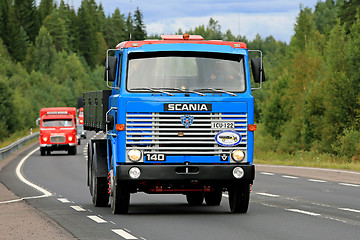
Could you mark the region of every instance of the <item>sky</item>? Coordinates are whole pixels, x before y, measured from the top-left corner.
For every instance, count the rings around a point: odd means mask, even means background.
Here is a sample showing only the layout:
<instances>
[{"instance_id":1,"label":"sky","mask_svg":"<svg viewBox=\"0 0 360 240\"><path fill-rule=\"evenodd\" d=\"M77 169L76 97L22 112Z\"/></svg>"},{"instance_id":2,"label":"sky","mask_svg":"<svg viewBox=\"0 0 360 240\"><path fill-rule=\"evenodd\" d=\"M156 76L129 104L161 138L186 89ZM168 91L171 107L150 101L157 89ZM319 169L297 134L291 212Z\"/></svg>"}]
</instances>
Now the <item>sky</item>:
<instances>
[{"instance_id":1,"label":"sky","mask_svg":"<svg viewBox=\"0 0 360 240\"><path fill-rule=\"evenodd\" d=\"M294 32L294 25L300 10L300 5L314 9L314 7L319 0L176 0L94 0L99 4L101 1L106 15L113 13L118 6L121 13L127 16L131 8L133 13L137 6L142 11L148 35L155 34L173 34L180 29L185 31L196 27L202 25L206 26L211 18L218 21L224 34L229 28L234 36L240 34L250 40L254 39L258 32L262 38L272 35L277 40L289 43ZM76 10L80 7L81 0L64 0Z\"/></svg>"}]
</instances>

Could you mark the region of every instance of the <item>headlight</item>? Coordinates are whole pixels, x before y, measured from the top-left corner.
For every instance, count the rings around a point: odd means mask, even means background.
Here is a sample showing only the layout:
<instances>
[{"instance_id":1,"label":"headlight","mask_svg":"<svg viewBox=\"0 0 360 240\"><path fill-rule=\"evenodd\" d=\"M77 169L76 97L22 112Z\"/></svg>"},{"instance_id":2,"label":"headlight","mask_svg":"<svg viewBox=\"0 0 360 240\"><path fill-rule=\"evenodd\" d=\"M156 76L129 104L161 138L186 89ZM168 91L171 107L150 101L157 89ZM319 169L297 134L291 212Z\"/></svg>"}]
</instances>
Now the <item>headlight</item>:
<instances>
[{"instance_id":1,"label":"headlight","mask_svg":"<svg viewBox=\"0 0 360 240\"><path fill-rule=\"evenodd\" d=\"M137 162L141 159L142 155L141 151L136 149L131 149L133 150L128 151L128 157L131 161L136 162Z\"/></svg>"},{"instance_id":2,"label":"headlight","mask_svg":"<svg viewBox=\"0 0 360 240\"><path fill-rule=\"evenodd\" d=\"M232 159L238 162L242 161L245 157L245 153L241 150L234 150L232 153Z\"/></svg>"},{"instance_id":3,"label":"headlight","mask_svg":"<svg viewBox=\"0 0 360 240\"><path fill-rule=\"evenodd\" d=\"M43 141L45 142L49 139L47 137L43 137Z\"/></svg>"},{"instance_id":4,"label":"headlight","mask_svg":"<svg viewBox=\"0 0 360 240\"><path fill-rule=\"evenodd\" d=\"M70 135L68 138L69 141L72 141L73 139Z\"/></svg>"}]
</instances>

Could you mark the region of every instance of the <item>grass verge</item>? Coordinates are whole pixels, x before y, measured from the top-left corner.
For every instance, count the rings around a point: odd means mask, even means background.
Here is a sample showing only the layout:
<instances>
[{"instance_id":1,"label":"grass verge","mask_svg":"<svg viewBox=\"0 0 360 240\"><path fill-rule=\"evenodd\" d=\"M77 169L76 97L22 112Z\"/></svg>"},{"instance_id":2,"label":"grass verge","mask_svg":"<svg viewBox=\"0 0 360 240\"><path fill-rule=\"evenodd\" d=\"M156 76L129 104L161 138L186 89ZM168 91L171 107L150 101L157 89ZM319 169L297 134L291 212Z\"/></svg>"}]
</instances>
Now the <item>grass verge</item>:
<instances>
[{"instance_id":1,"label":"grass verge","mask_svg":"<svg viewBox=\"0 0 360 240\"><path fill-rule=\"evenodd\" d=\"M30 130L25 129L20 131L19 131L12 134L7 138L0 142L0 148L3 148L20 139L29 135L30 135ZM39 129L33 129L33 133L39 131ZM38 140L37 138L36 140ZM32 140L31 142L33 142Z\"/></svg>"}]
</instances>

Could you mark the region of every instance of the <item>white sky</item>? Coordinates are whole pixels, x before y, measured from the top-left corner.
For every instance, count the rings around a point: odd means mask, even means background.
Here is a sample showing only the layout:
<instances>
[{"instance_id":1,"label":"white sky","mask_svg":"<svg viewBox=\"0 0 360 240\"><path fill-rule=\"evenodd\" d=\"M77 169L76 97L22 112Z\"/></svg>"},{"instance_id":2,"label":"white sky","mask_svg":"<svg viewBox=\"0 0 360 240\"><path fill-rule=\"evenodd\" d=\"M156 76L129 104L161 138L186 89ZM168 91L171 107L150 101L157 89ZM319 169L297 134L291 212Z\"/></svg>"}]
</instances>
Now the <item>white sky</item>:
<instances>
[{"instance_id":1,"label":"white sky","mask_svg":"<svg viewBox=\"0 0 360 240\"><path fill-rule=\"evenodd\" d=\"M207 25L211 17L219 22L222 33L229 29L236 37L239 33L251 40L259 33L263 39L271 34L276 40L280 40L289 43L292 35L294 34L294 25L300 9L300 4L313 8L319 0L176 0L94 0L98 3L102 3L106 15L112 14L117 6L121 13L127 16L132 5L132 13L138 6L143 13L146 28L148 35L153 34L174 34L180 27L183 31L196 28L195 27L201 25ZM64 0L77 10L81 4L81 0Z\"/></svg>"}]
</instances>

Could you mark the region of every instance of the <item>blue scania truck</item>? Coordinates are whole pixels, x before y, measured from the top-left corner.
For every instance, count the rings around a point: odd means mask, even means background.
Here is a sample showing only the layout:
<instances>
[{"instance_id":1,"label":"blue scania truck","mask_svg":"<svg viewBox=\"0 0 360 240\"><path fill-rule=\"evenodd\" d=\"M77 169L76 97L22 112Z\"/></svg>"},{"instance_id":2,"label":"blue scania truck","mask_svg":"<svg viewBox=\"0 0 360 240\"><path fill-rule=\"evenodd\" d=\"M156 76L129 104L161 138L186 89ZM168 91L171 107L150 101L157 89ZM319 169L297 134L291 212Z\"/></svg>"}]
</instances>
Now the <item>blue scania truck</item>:
<instances>
[{"instance_id":1,"label":"blue scania truck","mask_svg":"<svg viewBox=\"0 0 360 240\"><path fill-rule=\"evenodd\" d=\"M119 43L115 49L108 49L105 66L105 80L110 89L84 93L84 126L85 130L102 131L106 134L106 139L93 139L88 142L87 181L94 206L108 206L110 200L111 209L114 214L128 213L130 202L130 195L139 192L151 194L183 194L189 205L220 205L223 195L228 197L231 213L247 213L249 204L250 189L255 177L255 169L253 162L254 130L254 100L251 94L250 75L250 64L255 82L262 84L265 79L262 63L262 55L249 61L249 51L245 43L213 40L204 40L200 35L163 35L161 40L130 41Z\"/></svg>"}]
</instances>

